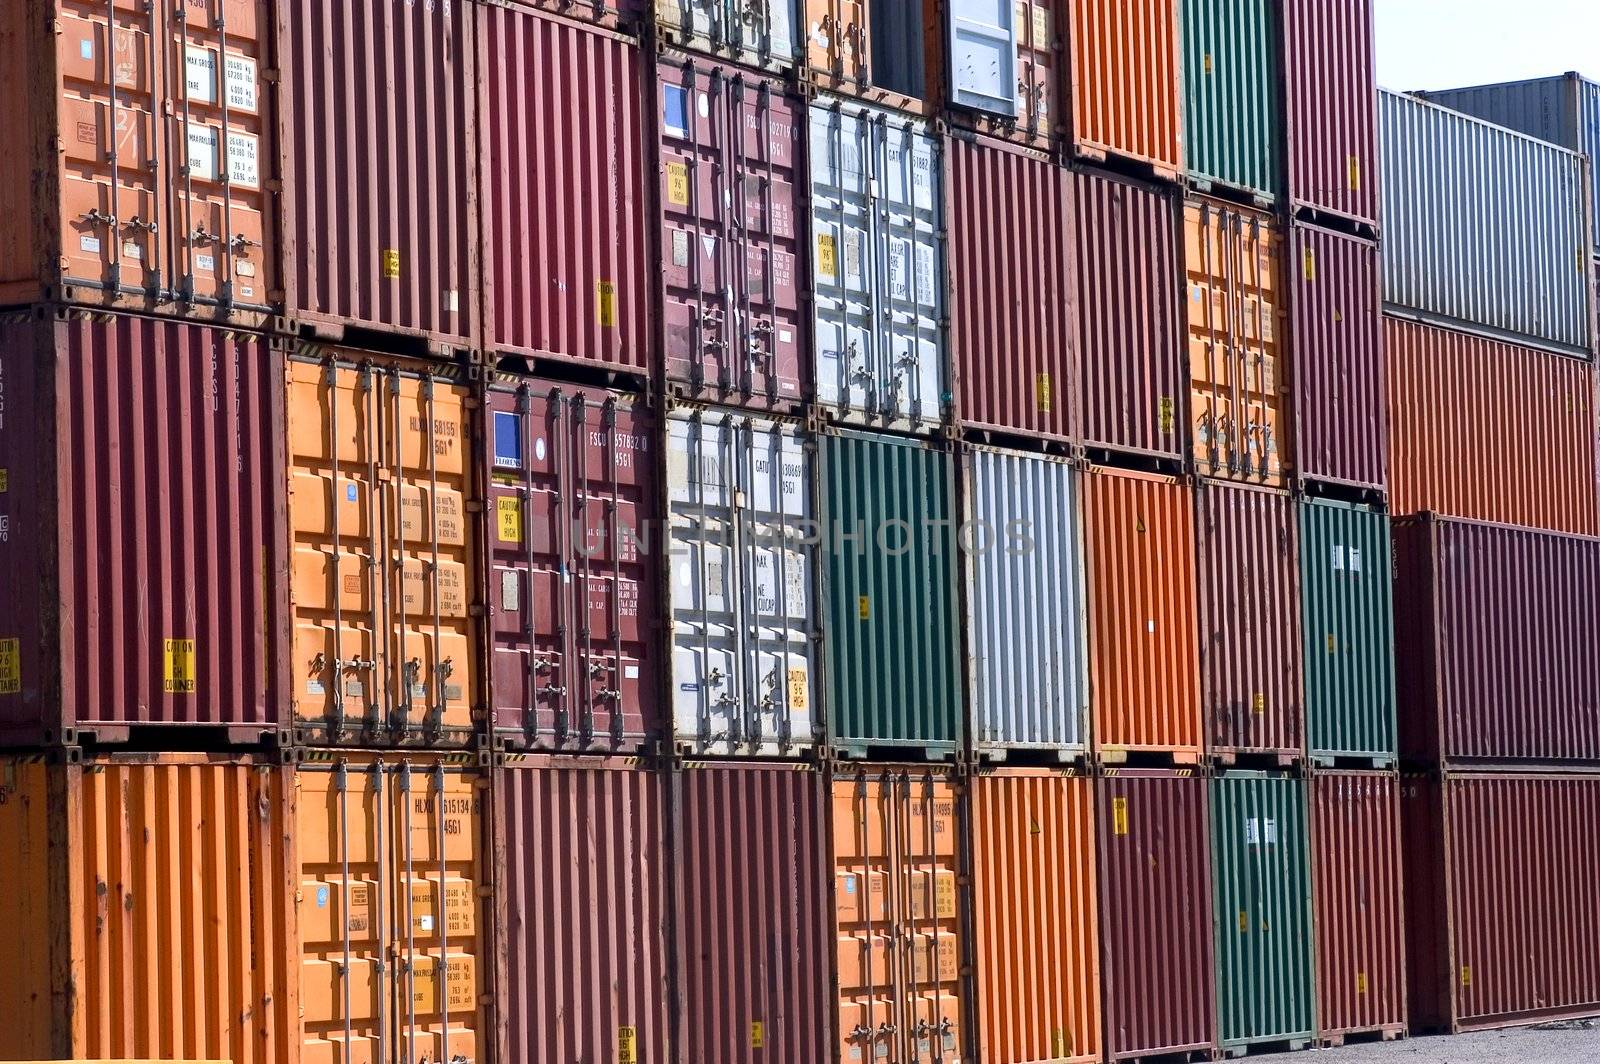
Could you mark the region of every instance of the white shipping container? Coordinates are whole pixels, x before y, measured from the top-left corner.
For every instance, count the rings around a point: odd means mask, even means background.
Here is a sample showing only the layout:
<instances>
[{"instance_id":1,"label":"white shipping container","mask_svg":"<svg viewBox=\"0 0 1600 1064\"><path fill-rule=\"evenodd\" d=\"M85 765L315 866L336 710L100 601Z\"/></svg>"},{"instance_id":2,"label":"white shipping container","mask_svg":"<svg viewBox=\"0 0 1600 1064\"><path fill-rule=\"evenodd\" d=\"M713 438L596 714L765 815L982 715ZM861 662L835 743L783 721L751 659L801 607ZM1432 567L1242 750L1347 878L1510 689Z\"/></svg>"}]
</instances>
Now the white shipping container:
<instances>
[{"instance_id":1,"label":"white shipping container","mask_svg":"<svg viewBox=\"0 0 1600 1064\"><path fill-rule=\"evenodd\" d=\"M666 41L729 61L782 73L792 68L798 56L797 20L794 0L764 0L758 3L732 2L728 0L654 0L656 27Z\"/></svg>"}]
</instances>

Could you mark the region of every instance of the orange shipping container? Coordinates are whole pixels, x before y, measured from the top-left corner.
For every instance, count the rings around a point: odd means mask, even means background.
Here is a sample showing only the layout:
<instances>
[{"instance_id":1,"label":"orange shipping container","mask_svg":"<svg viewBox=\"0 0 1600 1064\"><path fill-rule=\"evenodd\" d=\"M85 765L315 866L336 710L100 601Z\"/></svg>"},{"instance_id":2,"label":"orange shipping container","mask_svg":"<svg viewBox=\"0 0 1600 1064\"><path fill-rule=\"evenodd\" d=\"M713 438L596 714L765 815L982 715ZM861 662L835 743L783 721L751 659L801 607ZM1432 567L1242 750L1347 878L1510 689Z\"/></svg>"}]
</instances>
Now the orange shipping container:
<instances>
[{"instance_id":1,"label":"orange shipping container","mask_svg":"<svg viewBox=\"0 0 1600 1064\"><path fill-rule=\"evenodd\" d=\"M1101 1018L1093 792L1088 777L1063 769L984 769L971 781L971 880L973 884L972 942L978 1058L986 1064L1059 1064L1100 1060Z\"/></svg>"},{"instance_id":2,"label":"orange shipping container","mask_svg":"<svg viewBox=\"0 0 1600 1064\"><path fill-rule=\"evenodd\" d=\"M1183 173L1183 157L1177 0L1073 0L1069 36L1073 147L1077 156L1096 161L1112 159L1135 163L1144 174L1171 180Z\"/></svg>"},{"instance_id":3,"label":"orange shipping container","mask_svg":"<svg viewBox=\"0 0 1600 1064\"><path fill-rule=\"evenodd\" d=\"M858 97L882 105L927 115L938 109L945 46L945 16L940 6L927 0L797 0L803 21L801 54L805 80L818 87Z\"/></svg>"},{"instance_id":4,"label":"orange shipping container","mask_svg":"<svg viewBox=\"0 0 1600 1064\"><path fill-rule=\"evenodd\" d=\"M1198 639L1193 492L1187 482L1177 478L1094 467L1085 478L1085 538L1089 567L1089 596L1092 730L1098 754L1106 761L1123 760L1129 751L1169 751L1185 763L1198 761L1202 742L1198 671Z\"/></svg>"}]
</instances>

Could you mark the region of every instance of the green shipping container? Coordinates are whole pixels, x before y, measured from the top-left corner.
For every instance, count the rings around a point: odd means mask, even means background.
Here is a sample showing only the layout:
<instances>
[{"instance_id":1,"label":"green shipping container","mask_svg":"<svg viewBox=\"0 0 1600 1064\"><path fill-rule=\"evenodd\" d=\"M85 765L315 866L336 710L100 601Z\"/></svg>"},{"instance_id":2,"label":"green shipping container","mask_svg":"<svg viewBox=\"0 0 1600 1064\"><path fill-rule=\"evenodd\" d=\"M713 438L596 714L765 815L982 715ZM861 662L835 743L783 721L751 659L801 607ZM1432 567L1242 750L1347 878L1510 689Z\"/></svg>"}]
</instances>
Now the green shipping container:
<instances>
[{"instance_id":1,"label":"green shipping container","mask_svg":"<svg viewBox=\"0 0 1600 1064\"><path fill-rule=\"evenodd\" d=\"M1306 780L1279 773L1240 771L1216 776L1211 782L1212 835L1217 957L1218 1035L1223 1049L1237 1049L1257 1043L1284 1042L1300 1049L1312 1033L1312 958Z\"/></svg>"},{"instance_id":2,"label":"green shipping container","mask_svg":"<svg viewBox=\"0 0 1600 1064\"><path fill-rule=\"evenodd\" d=\"M1203 190L1212 182L1251 192L1261 199L1275 199L1279 185L1282 142L1274 4L1267 0L1183 0L1181 11L1184 57L1186 136L1185 155L1190 175Z\"/></svg>"},{"instance_id":3,"label":"green shipping container","mask_svg":"<svg viewBox=\"0 0 1600 1064\"><path fill-rule=\"evenodd\" d=\"M1397 727L1394 628L1388 518L1369 507L1330 501L1306 501L1299 506L1300 553L1308 747L1312 761L1333 765L1337 759L1353 759L1375 767L1389 767L1396 759Z\"/></svg>"},{"instance_id":4,"label":"green shipping container","mask_svg":"<svg viewBox=\"0 0 1600 1064\"><path fill-rule=\"evenodd\" d=\"M835 748L848 755L862 755L872 746L918 747L934 757L952 754L962 740L962 699L958 668L957 541L953 459L941 444L863 432L839 431L822 437L821 458L823 491L825 639L830 687L830 739Z\"/></svg>"}]
</instances>

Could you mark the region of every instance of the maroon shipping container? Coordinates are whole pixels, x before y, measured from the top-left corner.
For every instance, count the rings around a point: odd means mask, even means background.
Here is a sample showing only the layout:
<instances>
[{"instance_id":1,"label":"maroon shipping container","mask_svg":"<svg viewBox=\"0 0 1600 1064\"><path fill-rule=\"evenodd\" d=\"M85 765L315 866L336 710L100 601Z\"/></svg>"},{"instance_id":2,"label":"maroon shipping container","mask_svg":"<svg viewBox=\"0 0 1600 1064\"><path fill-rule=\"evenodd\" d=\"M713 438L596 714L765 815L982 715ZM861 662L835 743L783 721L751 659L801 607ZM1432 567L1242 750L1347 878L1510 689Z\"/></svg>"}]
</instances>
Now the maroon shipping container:
<instances>
[{"instance_id":1,"label":"maroon shipping container","mask_svg":"<svg viewBox=\"0 0 1600 1064\"><path fill-rule=\"evenodd\" d=\"M658 60L659 185L663 338L666 378L674 391L689 398L785 411L797 410L802 400L802 355L809 347L800 305L801 197L808 181L804 169L805 105L776 81L711 59L664 55Z\"/></svg>"},{"instance_id":2,"label":"maroon shipping container","mask_svg":"<svg viewBox=\"0 0 1600 1064\"><path fill-rule=\"evenodd\" d=\"M1085 445L1178 460L1187 454L1189 372L1182 296L1180 210L1176 197L1158 187L1079 170L1075 175L1077 275L1082 289L1077 300L1082 402L1081 432Z\"/></svg>"},{"instance_id":3,"label":"maroon shipping container","mask_svg":"<svg viewBox=\"0 0 1600 1064\"><path fill-rule=\"evenodd\" d=\"M479 238L474 21L483 5L471 3L417 3L413 0L282 0L278 6L285 311L296 328L333 338L362 339L361 329L403 334L454 347L478 341L480 334Z\"/></svg>"},{"instance_id":4,"label":"maroon shipping container","mask_svg":"<svg viewBox=\"0 0 1600 1064\"><path fill-rule=\"evenodd\" d=\"M651 538L659 531L658 468L654 416L632 398L618 392L507 376L489 386L486 417L488 599L492 637L491 698L494 732L514 748L588 752L636 751L659 734L660 715L658 598L662 547Z\"/></svg>"},{"instance_id":5,"label":"maroon shipping container","mask_svg":"<svg viewBox=\"0 0 1600 1064\"><path fill-rule=\"evenodd\" d=\"M1200 609L1202 694L1207 750L1224 762L1234 762L1239 754L1274 754L1281 764L1298 760L1305 752L1296 509L1288 492L1202 480L1196 490L1197 557Z\"/></svg>"},{"instance_id":6,"label":"maroon shipping container","mask_svg":"<svg viewBox=\"0 0 1600 1064\"><path fill-rule=\"evenodd\" d=\"M1283 0L1289 198L1299 215L1324 224L1355 225L1371 236L1378 224L1377 90L1373 0Z\"/></svg>"},{"instance_id":7,"label":"maroon shipping container","mask_svg":"<svg viewBox=\"0 0 1600 1064\"><path fill-rule=\"evenodd\" d=\"M1386 1038L1405 1034L1407 1023L1399 777L1392 773L1355 771L1316 772L1311 778L1311 851L1316 942L1316 1029L1323 1044L1341 1044L1349 1035L1378 1033Z\"/></svg>"},{"instance_id":8,"label":"maroon shipping container","mask_svg":"<svg viewBox=\"0 0 1600 1064\"><path fill-rule=\"evenodd\" d=\"M1600 836L1600 776L1537 774L1446 774L1403 777L1404 865L1410 1023L1412 1031L1464 1031L1600 1014Z\"/></svg>"},{"instance_id":9,"label":"maroon shipping container","mask_svg":"<svg viewBox=\"0 0 1600 1064\"><path fill-rule=\"evenodd\" d=\"M1296 435L1294 463L1301 484L1337 485L1379 493L1385 492L1388 450L1378 249L1374 242L1297 224L1291 234L1290 349L1293 353Z\"/></svg>"},{"instance_id":10,"label":"maroon shipping container","mask_svg":"<svg viewBox=\"0 0 1600 1064\"><path fill-rule=\"evenodd\" d=\"M1401 756L1411 761L1505 764L1554 760L1600 762L1600 554L1600 540L1425 515L1393 522L1399 692Z\"/></svg>"},{"instance_id":11,"label":"maroon shipping container","mask_svg":"<svg viewBox=\"0 0 1600 1064\"><path fill-rule=\"evenodd\" d=\"M949 139L950 267L953 351L960 421L970 427L1069 441L1076 439L1076 276L1071 241L1074 230L1072 175L1043 154L969 135Z\"/></svg>"},{"instance_id":12,"label":"maroon shipping container","mask_svg":"<svg viewBox=\"0 0 1600 1064\"><path fill-rule=\"evenodd\" d=\"M13 312L0 324L0 600L0 744L256 742L281 739L287 700L287 526L282 362L258 336L197 325L123 315Z\"/></svg>"},{"instance_id":13,"label":"maroon shipping container","mask_svg":"<svg viewBox=\"0 0 1600 1064\"><path fill-rule=\"evenodd\" d=\"M478 68L483 72L478 121L485 142L481 160L485 238L483 252L487 347L493 353L545 356L647 375L650 370L655 272L650 264L644 122L645 61L636 41L513 8L485 6L478 17Z\"/></svg>"},{"instance_id":14,"label":"maroon shipping container","mask_svg":"<svg viewBox=\"0 0 1600 1064\"><path fill-rule=\"evenodd\" d=\"M1106 1020L1106 1057L1111 1060L1209 1050L1214 1046L1216 1017L1209 810L1207 782L1190 770L1108 769L1096 783L1100 866L1103 989Z\"/></svg>"},{"instance_id":15,"label":"maroon shipping container","mask_svg":"<svg viewBox=\"0 0 1600 1064\"><path fill-rule=\"evenodd\" d=\"M672 876L677 1000L682 1060L703 1064L821 1064L834 1049L831 885L826 854L825 785L815 766L688 763L670 776Z\"/></svg>"},{"instance_id":16,"label":"maroon shipping container","mask_svg":"<svg viewBox=\"0 0 1600 1064\"><path fill-rule=\"evenodd\" d=\"M497 1061L633 1061L648 1064L675 1060L669 1038L664 776L629 759L508 755L495 770L493 787L496 960L495 1000L499 1015Z\"/></svg>"}]
</instances>

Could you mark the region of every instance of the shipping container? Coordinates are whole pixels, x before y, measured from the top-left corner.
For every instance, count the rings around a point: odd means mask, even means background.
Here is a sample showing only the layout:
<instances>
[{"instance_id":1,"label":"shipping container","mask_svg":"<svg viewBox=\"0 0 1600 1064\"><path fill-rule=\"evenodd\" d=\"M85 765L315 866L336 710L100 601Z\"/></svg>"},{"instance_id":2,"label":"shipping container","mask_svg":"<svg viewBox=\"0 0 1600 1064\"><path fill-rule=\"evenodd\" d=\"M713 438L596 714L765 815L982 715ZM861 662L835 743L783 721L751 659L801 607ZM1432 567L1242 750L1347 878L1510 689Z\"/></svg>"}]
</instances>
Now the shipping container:
<instances>
[{"instance_id":1,"label":"shipping container","mask_svg":"<svg viewBox=\"0 0 1600 1064\"><path fill-rule=\"evenodd\" d=\"M0 745L71 746L86 742L173 746L284 741L287 626L282 362L257 335L159 319L55 310L20 311L0 319L0 582L7 605L0 620Z\"/></svg>"},{"instance_id":2,"label":"shipping container","mask_svg":"<svg viewBox=\"0 0 1600 1064\"><path fill-rule=\"evenodd\" d=\"M1302 499L1298 505L1301 597L1308 753L1313 761L1324 765L1351 758L1363 764L1393 765L1397 754L1396 659L1389 520L1382 512L1368 506L1328 500Z\"/></svg>"},{"instance_id":3,"label":"shipping container","mask_svg":"<svg viewBox=\"0 0 1600 1064\"><path fill-rule=\"evenodd\" d=\"M1312 1036L1313 1017L1310 849L1307 828L1307 785L1305 779L1272 772L1231 771L1210 781L1210 792L1217 962L1217 988L1220 1046L1229 1053L1264 1043L1284 1043L1289 1048L1302 1048Z\"/></svg>"},{"instance_id":4,"label":"shipping container","mask_svg":"<svg viewBox=\"0 0 1600 1064\"><path fill-rule=\"evenodd\" d=\"M1288 195L1291 207L1300 217L1373 236L1379 226L1374 0L1345 0L1339 4L1319 0L1284 0L1282 7Z\"/></svg>"},{"instance_id":5,"label":"shipping container","mask_svg":"<svg viewBox=\"0 0 1600 1064\"><path fill-rule=\"evenodd\" d=\"M1187 276L1187 322L1191 384L1190 410L1193 460L1198 474L1278 486L1284 482L1287 432L1282 366L1285 354L1281 343L1279 285L1283 251L1281 230L1271 215L1209 199L1192 198L1185 205L1185 265Z\"/></svg>"},{"instance_id":6,"label":"shipping container","mask_svg":"<svg viewBox=\"0 0 1600 1064\"><path fill-rule=\"evenodd\" d=\"M832 1030L832 892L826 854L828 825L823 774L811 766L689 762L671 774L672 911L675 919L676 1008L680 1016L680 1060L704 1064L822 1064L839 1044Z\"/></svg>"},{"instance_id":7,"label":"shipping container","mask_svg":"<svg viewBox=\"0 0 1600 1064\"><path fill-rule=\"evenodd\" d=\"M1131 752L1169 752L1180 761L1198 761L1204 741L1200 708L1194 504L1193 490L1183 479L1095 467L1084 478L1084 531L1088 573L1091 729L1097 754L1105 761L1122 760Z\"/></svg>"},{"instance_id":8,"label":"shipping container","mask_svg":"<svg viewBox=\"0 0 1600 1064\"><path fill-rule=\"evenodd\" d=\"M485 512L488 626L492 634L491 702L495 737L513 748L590 752L634 751L660 736L665 717L661 706L658 603L663 546L653 541L659 520L656 418L640 401L626 393L504 374L488 387L482 449L488 496Z\"/></svg>"},{"instance_id":9,"label":"shipping container","mask_svg":"<svg viewBox=\"0 0 1600 1064\"><path fill-rule=\"evenodd\" d=\"M1094 795L1091 779L1072 771L1057 769L983 769L970 782L973 996L977 1048L973 1059L990 1064L1086 1063L1101 1060L1102 1029Z\"/></svg>"},{"instance_id":10,"label":"shipping container","mask_svg":"<svg viewBox=\"0 0 1600 1064\"><path fill-rule=\"evenodd\" d=\"M1241 756L1266 755L1284 764L1301 759L1305 749L1297 523L1294 502L1287 493L1206 481L1196 491L1197 568L1202 701L1207 751L1226 763Z\"/></svg>"},{"instance_id":11,"label":"shipping container","mask_svg":"<svg viewBox=\"0 0 1600 1064\"><path fill-rule=\"evenodd\" d=\"M660 41L730 62L775 73L785 73L794 69L804 40L795 6L801 0L773 0L756 5L735 3L730 0L653 0L655 32Z\"/></svg>"},{"instance_id":12,"label":"shipping container","mask_svg":"<svg viewBox=\"0 0 1600 1064\"><path fill-rule=\"evenodd\" d=\"M835 430L821 438L820 494L823 506L824 638L829 679L829 740L844 753L867 753L869 747L896 747L905 752L951 757L963 740L964 711L959 666L958 568L954 463L942 445L870 433Z\"/></svg>"},{"instance_id":13,"label":"shipping container","mask_svg":"<svg viewBox=\"0 0 1600 1064\"><path fill-rule=\"evenodd\" d=\"M822 738L819 624L815 607L817 523L813 500L815 437L796 424L708 408L676 409L667 419L666 447L670 582L672 737L679 752L694 755L755 755L795 757L810 753Z\"/></svg>"},{"instance_id":14,"label":"shipping container","mask_svg":"<svg viewBox=\"0 0 1600 1064\"><path fill-rule=\"evenodd\" d=\"M483 255L486 347L492 354L548 357L630 372L642 378L652 372L655 281L647 228L650 206L644 126L647 67L637 41L543 16L525 8L484 6L477 19L476 62L483 75L475 106L482 139L479 176L485 232ZM564 5L594 14L605 6L578 0Z\"/></svg>"},{"instance_id":15,"label":"shipping container","mask_svg":"<svg viewBox=\"0 0 1600 1064\"><path fill-rule=\"evenodd\" d=\"M1409 96L1382 90L1378 96L1382 177L1384 298L1392 312L1507 340L1582 355L1591 351L1588 179L1585 158L1562 148Z\"/></svg>"},{"instance_id":16,"label":"shipping container","mask_svg":"<svg viewBox=\"0 0 1600 1064\"><path fill-rule=\"evenodd\" d=\"M962 789L952 774L932 767L840 765L832 772L829 830L832 859L833 927L836 935L837 1059L842 1064L881 1060L927 1064L962 1064L967 1035L968 994L963 977L963 916L970 902L970 888L961 874Z\"/></svg>"},{"instance_id":17,"label":"shipping container","mask_svg":"<svg viewBox=\"0 0 1600 1064\"><path fill-rule=\"evenodd\" d=\"M1376 1033L1387 1039L1407 1033L1404 922L1402 895L1399 778L1390 772L1317 772L1310 777L1312 894L1316 957L1316 1032L1321 1044L1340 1044L1351 1035Z\"/></svg>"},{"instance_id":18,"label":"shipping container","mask_svg":"<svg viewBox=\"0 0 1600 1064\"><path fill-rule=\"evenodd\" d=\"M960 421L966 427L1064 442L1076 440L1078 409L1076 311L1079 301L1073 237L1075 231L1072 175L1043 154L966 136L949 138L951 235L950 243L951 339Z\"/></svg>"},{"instance_id":19,"label":"shipping container","mask_svg":"<svg viewBox=\"0 0 1600 1064\"><path fill-rule=\"evenodd\" d=\"M507 3L521 5L544 13L596 24L606 28L630 32L638 32L650 0L506 0Z\"/></svg>"},{"instance_id":20,"label":"shipping container","mask_svg":"<svg viewBox=\"0 0 1600 1064\"><path fill-rule=\"evenodd\" d=\"M1273 0L1182 0L1180 8L1184 61L1185 160L1190 181L1203 190L1221 189L1244 194L1262 206L1277 199L1281 177L1282 130L1277 15Z\"/></svg>"},{"instance_id":21,"label":"shipping container","mask_svg":"<svg viewBox=\"0 0 1600 1064\"><path fill-rule=\"evenodd\" d=\"M1172 1054L1198 1054L1205 1060L1217 1044L1208 783L1191 770L1109 769L1095 782L1099 867L1099 901L1106 1060L1114 1061Z\"/></svg>"},{"instance_id":22,"label":"shipping container","mask_svg":"<svg viewBox=\"0 0 1600 1064\"><path fill-rule=\"evenodd\" d=\"M285 369L287 400L289 598L293 613L290 709L298 741L358 745L472 745L482 712L480 619L484 601L472 514L478 512L476 400L452 366L365 354L352 348L294 345Z\"/></svg>"},{"instance_id":23,"label":"shipping container","mask_svg":"<svg viewBox=\"0 0 1600 1064\"><path fill-rule=\"evenodd\" d=\"M1178 0L1072 0L1069 18L1067 53L1070 78L1072 150L1078 158L1115 165L1130 165L1154 177L1172 181L1182 175L1184 163L1184 129Z\"/></svg>"},{"instance_id":24,"label":"shipping container","mask_svg":"<svg viewBox=\"0 0 1600 1064\"><path fill-rule=\"evenodd\" d=\"M1600 762L1600 624L1593 605L1600 600L1600 540L1423 515L1393 522L1397 638L1406 651L1399 659L1401 753L1408 759L1433 763L1496 763Z\"/></svg>"},{"instance_id":25,"label":"shipping container","mask_svg":"<svg viewBox=\"0 0 1600 1064\"><path fill-rule=\"evenodd\" d=\"M1375 243L1313 226L1295 224L1290 232L1288 338L1293 357L1294 467L1298 483L1312 491L1332 490L1381 497L1387 486L1388 446L1378 249Z\"/></svg>"},{"instance_id":26,"label":"shipping container","mask_svg":"<svg viewBox=\"0 0 1600 1064\"><path fill-rule=\"evenodd\" d=\"M1390 451L1390 510L1398 515L1431 511L1445 515L1591 535L1600 532L1600 517L1596 513L1595 372L1591 365L1554 354L1390 317L1385 322L1386 394Z\"/></svg>"},{"instance_id":27,"label":"shipping container","mask_svg":"<svg viewBox=\"0 0 1600 1064\"><path fill-rule=\"evenodd\" d=\"M1067 4L1064 0L1019 0L1010 4L988 0L956 0L947 6L948 38L947 91L951 120L991 135L1043 150L1053 149L1057 134L1066 128L1061 110L1065 89L1064 51Z\"/></svg>"},{"instance_id":28,"label":"shipping container","mask_svg":"<svg viewBox=\"0 0 1600 1064\"><path fill-rule=\"evenodd\" d=\"M1593 828L1600 819L1600 777L1541 774L1499 775L1446 774L1443 778L1411 774L1402 778L1408 978L1412 1031L1465 1031L1600 1014L1600 850Z\"/></svg>"},{"instance_id":29,"label":"shipping container","mask_svg":"<svg viewBox=\"0 0 1600 1064\"><path fill-rule=\"evenodd\" d=\"M6 1055L22 1059L225 1058L237 1064L299 1064L303 1059L298 1043L300 968L297 959L294 793L289 770L243 756L171 754L101 759L81 764L52 763L37 755L0 756L0 852L5 853L7 888L0 896L0 948L8 959L0 974L0 1011L7 1024Z\"/></svg>"},{"instance_id":30,"label":"shipping container","mask_svg":"<svg viewBox=\"0 0 1600 1064\"><path fill-rule=\"evenodd\" d=\"M810 341L801 308L803 219L805 106L778 82L712 60L667 54L657 60L659 249L665 375L670 389L692 398L773 409L796 409L802 400L802 364Z\"/></svg>"},{"instance_id":31,"label":"shipping container","mask_svg":"<svg viewBox=\"0 0 1600 1064\"><path fill-rule=\"evenodd\" d=\"M942 421L947 403L947 375L944 160L941 140L926 122L832 96L819 96L809 109L809 150L813 253L816 399L837 419L881 429L929 431Z\"/></svg>"},{"instance_id":32,"label":"shipping container","mask_svg":"<svg viewBox=\"0 0 1600 1064\"><path fill-rule=\"evenodd\" d=\"M1080 169L1076 174L1076 258L1080 289L1076 302L1082 402L1081 433L1086 446L1180 461L1188 454L1188 393L1178 201L1173 194L1158 187Z\"/></svg>"},{"instance_id":33,"label":"shipping container","mask_svg":"<svg viewBox=\"0 0 1600 1064\"><path fill-rule=\"evenodd\" d=\"M805 47L802 56L802 79L811 86L850 95L902 111L930 114L937 110L946 48L946 26L940 5L928 0L797 0L803 10ZM995 23L992 12L987 21Z\"/></svg>"},{"instance_id":34,"label":"shipping container","mask_svg":"<svg viewBox=\"0 0 1600 1064\"><path fill-rule=\"evenodd\" d=\"M259 326L274 309L280 258L275 213L277 98L272 86L272 5L265 0L206 0L150 6L101 0L11 0L0 14L0 92L12 117L0 162L0 304L61 302Z\"/></svg>"},{"instance_id":35,"label":"shipping container","mask_svg":"<svg viewBox=\"0 0 1600 1064\"><path fill-rule=\"evenodd\" d=\"M485 5L458 2L418 4L411 0L354 0L339 4L278 0L276 49L281 105L285 311L291 327L352 342L370 334L398 334L453 348L478 345L481 308L479 241L476 21Z\"/></svg>"},{"instance_id":36,"label":"shipping container","mask_svg":"<svg viewBox=\"0 0 1600 1064\"><path fill-rule=\"evenodd\" d=\"M637 1064L663 1064L677 1059L669 1035L667 867L665 861L666 780L632 759L510 754L496 770L494 797L494 854L500 882L495 902L499 956L495 996L498 1015L496 1061L631 1061Z\"/></svg>"}]
</instances>

